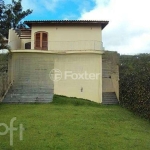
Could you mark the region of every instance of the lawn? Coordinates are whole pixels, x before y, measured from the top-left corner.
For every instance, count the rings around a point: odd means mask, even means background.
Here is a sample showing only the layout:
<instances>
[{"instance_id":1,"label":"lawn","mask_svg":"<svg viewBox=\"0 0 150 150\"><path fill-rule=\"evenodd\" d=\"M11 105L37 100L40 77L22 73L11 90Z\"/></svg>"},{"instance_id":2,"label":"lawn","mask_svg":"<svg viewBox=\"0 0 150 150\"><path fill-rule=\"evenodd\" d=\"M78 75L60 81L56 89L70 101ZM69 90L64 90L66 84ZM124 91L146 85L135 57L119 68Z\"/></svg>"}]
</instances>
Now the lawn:
<instances>
[{"instance_id":1,"label":"lawn","mask_svg":"<svg viewBox=\"0 0 150 150\"><path fill-rule=\"evenodd\" d=\"M127 110L122 108L118 105L101 105L91 102L78 99L55 96L53 103L45 104L0 104L0 123L4 123L10 126L10 121L13 117L17 117L17 119L14 123L14 127L19 127L21 123L25 129L23 132L23 139L21 142L19 139L19 129L13 132L13 146L9 145L10 131L5 135L0 135L0 150L56 150L104 150L123 150L121 149L130 150L150 150L150 123L147 121L136 116ZM5 130L4 126L0 126L0 132L4 132Z\"/></svg>"}]
</instances>

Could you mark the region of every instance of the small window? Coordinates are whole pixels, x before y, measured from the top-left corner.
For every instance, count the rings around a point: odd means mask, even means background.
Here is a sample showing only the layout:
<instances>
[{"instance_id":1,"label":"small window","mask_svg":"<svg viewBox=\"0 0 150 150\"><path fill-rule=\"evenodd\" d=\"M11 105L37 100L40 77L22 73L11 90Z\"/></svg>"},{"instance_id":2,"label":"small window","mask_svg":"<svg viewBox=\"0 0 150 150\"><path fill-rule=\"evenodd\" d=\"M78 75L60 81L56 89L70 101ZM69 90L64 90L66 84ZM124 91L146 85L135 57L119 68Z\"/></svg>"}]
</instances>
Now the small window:
<instances>
[{"instance_id":1,"label":"small window","mask_svg":"<svg viewBox=\"0 0 150 150\"><path fill-rule=\"evenodd\" d=\"M35 35L35 49L47 50L48 48L48 33L46 32L39 31L41 32L36 32Z\"/></svg>"},{"instance_id":2,"label":"small window","mask_svg":"<svg viewBox=\"0 0 150 150\"><path fill-rule=\"evenodd\" d=\"M25 43L25 49L31 49L31 42L27 42L29 43Z\"/></svg>"}]
</instances>

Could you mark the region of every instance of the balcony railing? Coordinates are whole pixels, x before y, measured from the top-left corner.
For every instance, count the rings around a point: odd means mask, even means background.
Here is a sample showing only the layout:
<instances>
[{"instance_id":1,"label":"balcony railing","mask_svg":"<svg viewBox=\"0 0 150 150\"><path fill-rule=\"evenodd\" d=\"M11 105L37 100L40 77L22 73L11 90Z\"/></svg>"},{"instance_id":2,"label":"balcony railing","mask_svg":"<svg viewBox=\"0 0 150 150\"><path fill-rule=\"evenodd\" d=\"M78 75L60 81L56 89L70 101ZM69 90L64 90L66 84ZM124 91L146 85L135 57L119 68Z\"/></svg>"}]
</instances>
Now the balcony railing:
<instances>
[{"instance_id":1,"label":"balcony railing","mask_svg":"<svg viewBox=\"0 0 150 150\"><path fill-rule=\"evenodd\" d=\"M103 45L104 44L100 41L49 41L45 43L45 41L43 45L45 47L47 46L44 44L47 44L48 50L63 50L61 51L66 50L104 50ZM40 49L40 47L38 48L35 49ZM41 47L41 49L44 49L42 47ZM34 41L30 41L33 42L34 44Z\"/></svg>"}]
</instances>

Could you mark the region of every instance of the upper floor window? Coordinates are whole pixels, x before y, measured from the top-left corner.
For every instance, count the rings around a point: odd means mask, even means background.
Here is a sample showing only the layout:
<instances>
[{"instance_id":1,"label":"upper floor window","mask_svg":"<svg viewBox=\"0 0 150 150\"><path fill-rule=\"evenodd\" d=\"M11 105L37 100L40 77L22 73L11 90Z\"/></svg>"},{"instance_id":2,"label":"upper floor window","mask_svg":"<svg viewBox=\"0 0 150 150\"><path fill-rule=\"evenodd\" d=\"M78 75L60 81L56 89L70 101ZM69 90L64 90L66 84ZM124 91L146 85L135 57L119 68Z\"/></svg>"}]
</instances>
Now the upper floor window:
<instances>
[{"instance_id":1,"label":"upper floor window","mask_svg":"<svg viewBox=\"0 0 150 150\"><path fill-rule=\"evenodd\" d=\"M40 32L36 32L35 35L35 47L34 45L35 49L39 49L46 50L48 49L48 33L47 32L39 31Z\"/></svg>"}]
</instances>

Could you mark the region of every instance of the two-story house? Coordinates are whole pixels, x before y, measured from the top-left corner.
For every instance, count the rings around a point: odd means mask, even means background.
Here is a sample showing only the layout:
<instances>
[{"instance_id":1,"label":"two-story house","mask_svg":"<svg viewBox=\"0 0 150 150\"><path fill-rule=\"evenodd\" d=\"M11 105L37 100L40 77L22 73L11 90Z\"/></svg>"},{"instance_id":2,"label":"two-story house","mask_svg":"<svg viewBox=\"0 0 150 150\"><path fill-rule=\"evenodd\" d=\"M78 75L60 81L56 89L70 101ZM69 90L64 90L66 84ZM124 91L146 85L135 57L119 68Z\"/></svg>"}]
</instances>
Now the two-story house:
<instances>
[{"instance_id":1,"label":"two-story house","mask_svg":"<svg viewBox=\"0 0 150 150\"><path fill-rule=\"evenodd\" d=\"M99 103L118 103L119 91L118 80L119 76L117 63L116 59L117 53L109 53L104 51L102 40L102 31L108 23L108 21L75 20L48 20L46 21L24 21L29 28L29 29L16 30L10 29L8 43L11 48L11 52L9 62L9 80L10 88L6 96L3 101L6 102L48 102L52 101L53 94L61 95L86 99Z\"/></svg>"}]
</instances>

